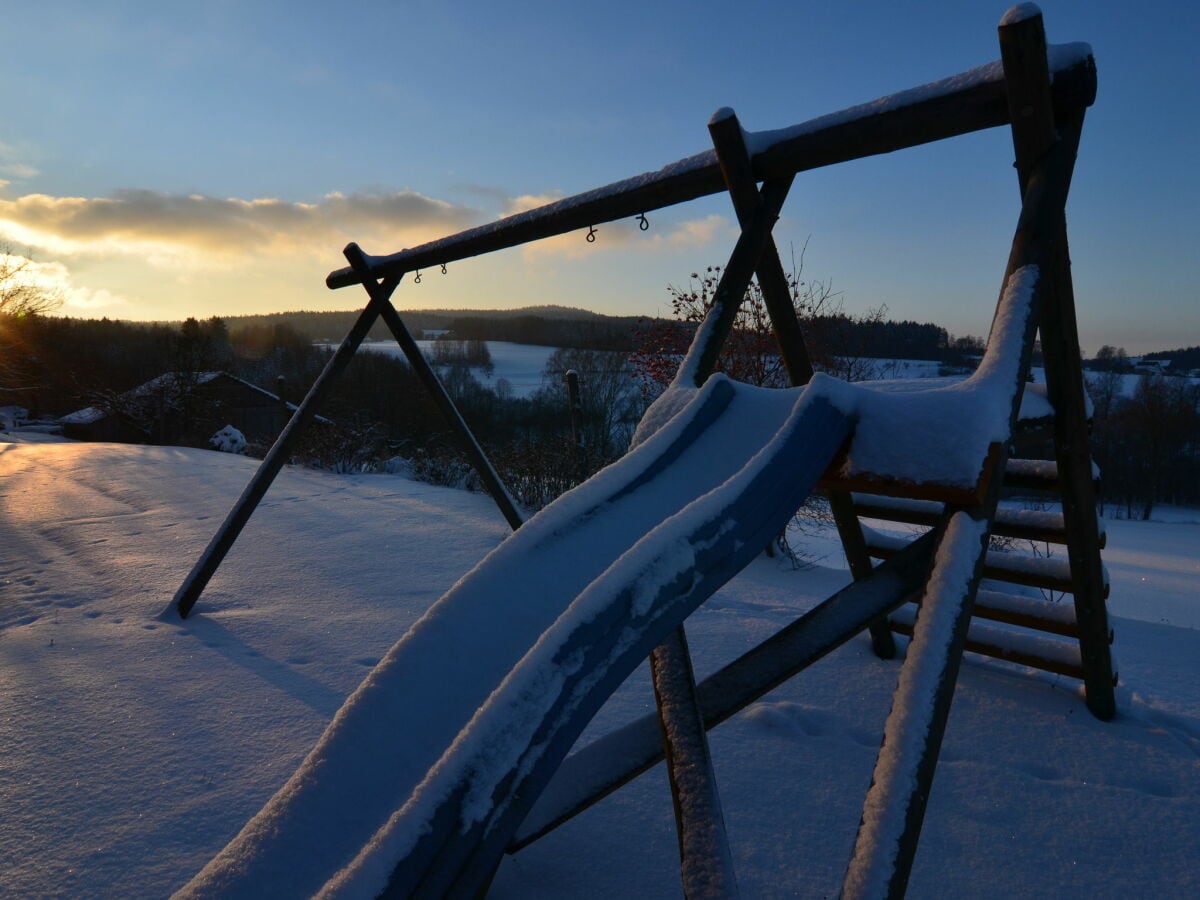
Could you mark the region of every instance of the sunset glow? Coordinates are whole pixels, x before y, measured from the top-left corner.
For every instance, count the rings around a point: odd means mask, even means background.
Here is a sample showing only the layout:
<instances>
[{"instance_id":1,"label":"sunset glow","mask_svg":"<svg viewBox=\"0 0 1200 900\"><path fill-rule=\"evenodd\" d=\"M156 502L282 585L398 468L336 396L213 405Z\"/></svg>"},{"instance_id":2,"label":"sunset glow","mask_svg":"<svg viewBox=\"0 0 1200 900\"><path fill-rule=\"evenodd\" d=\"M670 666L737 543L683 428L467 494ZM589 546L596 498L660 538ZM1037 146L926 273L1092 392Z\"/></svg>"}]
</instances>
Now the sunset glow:
<instances>
[{"instance_id":1,"label":"sunset glow","mask_svg":"<svg viewBox=\"0 0 1200 900\"><path fill-rule=\"evenodd\" d=\"M39 275L63 294L62 314L156 319L359 305L362 297L328 294L321 281L350 239L374 253L390 252L672 162L707 147L706 117L719 105L733 105L748 129L778 128L960 71L998 56L994 30L1003 6L936 3L912 10L893 4L752 4L743 20L716 26L717 5L657 3L652 11L621 3L580 11L542 2L506 12L483 5L369 3L344 22L320 4L290 4L283 16L265 4L206 3L186 11L140 3L115 8L69 2L12 11L0 71L16 90L0 123L0 241L34 260ZM1200 106L1190 39L1200 36L1196 8L1180 2L1140 14L1126 4L1071 1L1045 9L1050 41L1090 41L1099 67L1099 97L1086 125L1071 204L1074 263L1085 351L1105 341L1148 350L1200 335L1196 256L1198 181L1191 159L1193 122L1143 102L1168 90L1180 111ZM885 305L893 317L937 321L956 333L985 332L1017 206L1008 134L999 129L957 141L802 175L776 232L781 249L808 245L809 272L839 285L851 310ZM402 307L503 307L556 302L616 313L661 313L668 286L699 266L724 262L735 233L728 199L718 197L654 215L645 234L632 222L606 225L593 245L572 234L488 259L467 261L396 296ZM754 26L769 11L775 27Z\"/></svg>"}]
</instances>

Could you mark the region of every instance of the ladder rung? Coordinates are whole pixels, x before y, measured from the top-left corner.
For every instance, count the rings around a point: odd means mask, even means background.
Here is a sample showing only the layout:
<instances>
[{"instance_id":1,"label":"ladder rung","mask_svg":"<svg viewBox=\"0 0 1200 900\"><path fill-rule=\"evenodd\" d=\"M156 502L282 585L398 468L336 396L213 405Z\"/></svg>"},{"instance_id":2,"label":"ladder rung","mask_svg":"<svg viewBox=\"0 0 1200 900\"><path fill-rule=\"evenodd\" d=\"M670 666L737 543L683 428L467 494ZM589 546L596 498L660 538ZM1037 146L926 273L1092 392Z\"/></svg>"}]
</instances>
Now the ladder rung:
<instances>
[{"instance_id":1,"label":"ladder rung","mask_svg":"<svg viewBox=\"0 0 1200 900\"><path fill-rule=\"evenodd\" d=\"M1005 661L1083 680L1078 644L1053 638L1019 634L971 621L965 650ZM896 611L889 619L892 631L911 636L917 610L910 606ZM1114 672L1113 683L1118 681Z\"/></svg>"},{"instance_id":2,"label":"ladder rung","mask_svg":"<svg viewBox=\"0 0 1200 900\"><path fill-rule=\"evenodd\" d=\"M1003 481L1004 487L1020 489L1033 490L1057 494L1060 488L1057 465L1054 461L1017 458L1010 458L1007 463ZM1099 472L1093 461L1093 482L1098 485Z\"/></svg>"},{"instance_id":3,"label":"ladder rung","mask_svg":"<svg viewBox=\"0 0 1200 900\"><path fill-rule=\"evenodd\" d=\"M1031 541L1067 544L1067 538L1062 513L1057 511L1015 509L1010 507L999 507L992 531L998 535ZM939 521L943 508L941 504L934 502L868 495L855 493L853 497L855 512L861 516L933 527ZM1106 535L1103 519L1098 518L1101 549L1106 545Z\"/></svg>"},{"instance_id":4,"label":"ladder rung","mask_svg":"<svg viewBox=\"0 0 1200 900\"><path fill-rule=\"evenodd\" d=\"M1078 632L1073 603L1054 603L1040 599L981 589L977 593L974 612L977 617L1070 637L1078 637Z\"/></svg>"},{"instance_id":5,"label":"ladder rung","mask_svg":"<svg viewBox=\"0 0 1200 900\"><path fill-rule=\"evenodd\" d=\"M991 579L1060 592L1071 592L1073 588L1069 563L1065 557L1035 557L1020 553L989 550L986 555L983 576ZM864 527L867 548L873 558L888 559L909 543L909 538L889 535ZM1104 587L1102 599L1108 599L1110 589L1108 575L1106 570L1104 576Z\"/></svg>"}]
</instances>

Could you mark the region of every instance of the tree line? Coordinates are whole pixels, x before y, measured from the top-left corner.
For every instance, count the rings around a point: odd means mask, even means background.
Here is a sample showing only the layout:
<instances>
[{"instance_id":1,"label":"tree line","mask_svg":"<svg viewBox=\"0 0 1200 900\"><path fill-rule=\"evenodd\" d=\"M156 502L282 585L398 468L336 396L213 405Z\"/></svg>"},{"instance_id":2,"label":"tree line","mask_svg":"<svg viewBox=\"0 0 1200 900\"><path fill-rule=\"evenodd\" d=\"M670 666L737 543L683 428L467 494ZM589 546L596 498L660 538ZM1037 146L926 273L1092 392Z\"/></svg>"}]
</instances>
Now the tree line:
<instances>
[{"instance_id":1,"label":"tree line","mask_svg":"<svg viewBox=\"0 0 1200 900\"><path fill-rule=\"evenodd\" d=\"M526 507L536 508L621 454L644 408L671 376L709 302L721 271L714 267L673 292L673 320L622 320L588 315L558 320L517 313L499 318L442 315L432 357L453 400ZM86 406L117 407L122 394L163 374L224 371L296 403L304 395L332 353L312 339L329 315L189 319L177 325L53 317L54 299L18 286L0 270L0 404L26 407L35 415L61 415ZM1098 353L1088 380L1094 408L1093 452L1103 471L1101 501L1106 509L1147 518L1157 503L1200 504L1200 394L1194 381L1162 374L1142 375L1133 391L1123 390L1126 354L1111 346ZM474 480L432 401L407 363L391 355L358 353L319 411L335 425L316 431L297 455L299 461L345 470L401 465L426 480L469 486ZM793 278L793 300L817 367L849 379L861 377L856 362L873 356L934 359L967 363L984 349L978 337L955 338L936 325L885 320L882 309L858 315L846 314L827 286ZM784 378L759 291L752 286L720 367L735 377L758 384L783 385ZM484 387L477 375L490 369L486 340L515 339L528 343L538 336L566 344L548 360L542 388L527 398ZM570 368L580 375L582 394L573 428L562 375ZM1173 351L1172 360L1187 359L1189 351ZM291 323L309 321L307 331Z\"/></svg>"},{"instance_id":2,"label":"tree line","mask_svg":"<svg viewBox=\"0 0 1200 900\"><path fill-rule=\"evenodd\" d=\"M1200 505L1200 383L1188 378L1154 373L1138 375L1132 392L1125 391L1127 381L1135 377L1111 368L1089 375L1088 386L1093 406L1092 452L1101 471L1100 510L1131 518L1149 519L1156 504Z\"/></svg>"}]
</instances>

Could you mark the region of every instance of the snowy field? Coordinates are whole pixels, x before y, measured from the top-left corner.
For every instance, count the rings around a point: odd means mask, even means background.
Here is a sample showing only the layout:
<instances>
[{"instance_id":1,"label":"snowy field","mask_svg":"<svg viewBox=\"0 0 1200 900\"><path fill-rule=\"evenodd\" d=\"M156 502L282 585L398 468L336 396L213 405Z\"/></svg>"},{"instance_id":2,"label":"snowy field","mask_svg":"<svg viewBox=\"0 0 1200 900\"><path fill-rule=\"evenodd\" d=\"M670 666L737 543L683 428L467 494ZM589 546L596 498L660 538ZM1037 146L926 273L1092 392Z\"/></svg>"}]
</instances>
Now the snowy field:
<instances>
[{"instance_id":1,"label":"snowy field","mask_svg":"<svg viewBox=\"0 0 1200 900\"><path fill-rule=\"evenodd\" d=\"M494 368L490 376L478 369L473 370L475 375L486 388L495 390L502 379L507 381L514 397L530 397L542 384L542 374L546 363L554 352L556 348L497 341L486 341ZM403 358L403 353L394 341L364 342L360 349L388 354ZM417 341L426 357L430 359L432 346L435 341Z\"/></svg>"},{"instance_id":2,"label":"snowy field","mask_svg":"<svg viewBox=\"0 0 1200 900\"><path fill-rule=\"evenodd\" d=\"M530 397L541 385L546 364L556 348L497 341L486 341L494 369L490 376L477 368L472 370L483 386L494 391L501 380L507 381L514 397ZM872 361L876 369L875 376L879 378L912 378L937 376L938 365L937 361L921 360L888 359ZM383 353L403 358L403 353L394 341L370 341L362 344L360 349ZM417 341L427 358L431 358L432 348L436 341ZM335 345L325 345L335 350Z\"/></svg>"},{"instance_id":3,"label":"snowy field","mask_svg":"<svg viewBox=\"0 0 1200 900\"><path fill-rule=\"evenodd\" d=\"M239 830L296 768L347 695L419 615L508 532L488 498L381 475L346 476L286 468L187 623L161 612L253 471L253 460L191 449L70 443L29 434L0 445L0 778L0 893L13 896L164 896L183 885ZM910 888L912 897L1200 897L1200 512L1166 509L1152 522L1109 521L1107 551L1121 683L1118 719L1102 724L1087 714L1074 681L970 657L959 684ZM899 667L876 659L859 637L713 732L713 749L740 886L747 897L833 896L840 888ZM501 866L491 897L680 896L670 795L660 766ZM688 633L701 677L787 623L848 580L834 535L820 531L805 544L816 565L802 572L761 557L689 619ZM583 741L654 707L644 666L604 708ZM397 722L396 741L420 740L420 722Z\"/></svg>"},{"instance_id":4,"label":"snowy field","mask_svg":"<svg viewBox=\"0 0 1200 900\"><path fill-rule=\"evenodd\" d=\"M501 380L506 380L514 397L529 397L542 385L543 371L555 348L498 341L486 341L495 368L490 376L477 368L473 372L484 387L495 391ZM879 359L871 361L874 368L872 377L880 379L898 379L934 377L938 374L939 362L929 360ZM403 354L394 340L363 342L361 349L373 352L383 353L403 358ZM1123 374L1118 376L1119 396L1133 398L1142 374ZM1044 383L1044 371L1035 365L1031 371L1034 383ZM429 359L434 341L416 342ZM1088 371L1085 376L1092 382L1102 377L1101 373ZM1190 378L1191 383L1200 383L1200 379ZM336 345L328 344L328 349L336 349Z\"/></svg>"}]
</instances>

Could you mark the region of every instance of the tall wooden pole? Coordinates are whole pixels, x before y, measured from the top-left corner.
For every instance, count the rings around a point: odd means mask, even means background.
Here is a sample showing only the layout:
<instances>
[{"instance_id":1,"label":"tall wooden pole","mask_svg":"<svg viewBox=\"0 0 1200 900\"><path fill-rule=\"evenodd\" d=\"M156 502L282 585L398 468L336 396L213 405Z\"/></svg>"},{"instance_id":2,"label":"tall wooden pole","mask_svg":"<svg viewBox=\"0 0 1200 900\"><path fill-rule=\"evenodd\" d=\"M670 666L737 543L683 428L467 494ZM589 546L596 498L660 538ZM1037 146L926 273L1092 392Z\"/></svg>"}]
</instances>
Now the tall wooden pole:
<instances>
[{"instance_id":1,"label":"tall wooden pole","mask_svg":"<svg viewBox=\"0 0 1200 900\"><path fill-rule=\"evenodd\" d=\"M1049 282L1040 322L1047 395L1055 411L1054 440L1084 678L1087 707L1102 721L1115 716L1114 678L1096 506L1084 378L1081 364L1065 216L1060 214L1055 224L1054 254L1045 274ZM1033 169L1059 132L1080 132L1085 111L1082 105L1057 118L1047 90L1031 93L1029 85L1048 83L1043 17L1034 8L1027 17L1006 16L998 31L1006 78L1018 181L1023 194Z\"/></svg>"}]
</instances>

